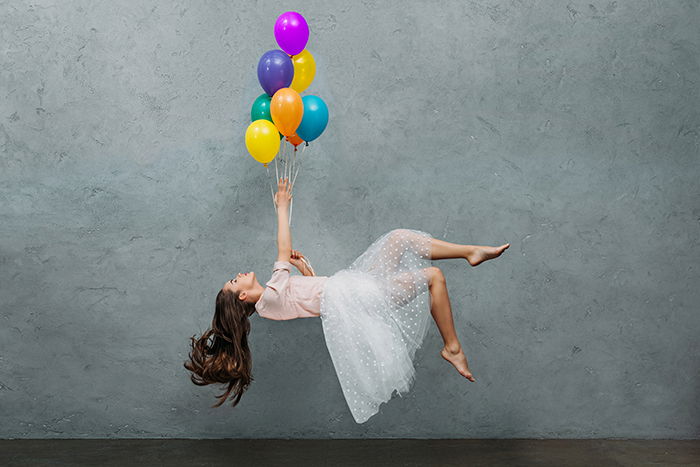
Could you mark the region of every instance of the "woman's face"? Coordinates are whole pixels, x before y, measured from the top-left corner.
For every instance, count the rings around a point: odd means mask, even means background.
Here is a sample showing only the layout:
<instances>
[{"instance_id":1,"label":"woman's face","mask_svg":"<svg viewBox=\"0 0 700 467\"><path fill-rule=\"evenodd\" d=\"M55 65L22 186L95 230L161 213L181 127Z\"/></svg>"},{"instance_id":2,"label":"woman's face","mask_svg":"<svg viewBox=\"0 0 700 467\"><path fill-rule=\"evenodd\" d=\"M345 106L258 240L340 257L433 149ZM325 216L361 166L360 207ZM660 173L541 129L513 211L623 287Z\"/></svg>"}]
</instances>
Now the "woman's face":
<instances>
[{"instance_id":1,"label":"woman's face","mask_svg":"<svg viewBox=\"0 0 700 467\"><path fill-rule=\"evenodd\" d=\"M228 290L234 293L240 300L245 300L254 287L258 283L254 272L248 272L246 273L240 273L233 279L227 281L223 288L224 290Z\"/></svg>"}]
</instances>

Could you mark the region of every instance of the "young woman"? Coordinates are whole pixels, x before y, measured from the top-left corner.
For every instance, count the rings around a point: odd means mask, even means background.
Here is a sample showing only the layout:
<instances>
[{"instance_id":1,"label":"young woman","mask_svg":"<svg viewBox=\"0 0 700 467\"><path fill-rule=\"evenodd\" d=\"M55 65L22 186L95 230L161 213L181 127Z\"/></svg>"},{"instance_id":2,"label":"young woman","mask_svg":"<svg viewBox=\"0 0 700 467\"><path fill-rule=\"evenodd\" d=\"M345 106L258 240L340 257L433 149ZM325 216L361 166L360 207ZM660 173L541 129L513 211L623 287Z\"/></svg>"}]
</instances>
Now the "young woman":
<instances>
[{"instance_id":1,"label":"young woman","mask_svg":"<svg viewBox=\"0 0 700 467\"><path fill-rule=\"evenodd\" d=\"M229 387L214 407L221 406L232 393L233 406L237 405L252 380L252 361L247 337L250 330L249 317L256 312L265 319L280 320L313 317L321 317L325 340L347 403L356 422L361 424L378 412L380 404L391 399L395 390L399 396L409 391L415 378L413 359L425 336L431 314L445 343L439 354L468 380L475 382L455 330L445 278L441 270L430 263L432 259L463 258L472 266L497 257L509 246L509 242L498 247L455 244L436 239L427 233L409 229L395 229L381 236L349 266L330 276L316 276L300 252L293 250L287 212L291 198L288 179L280 179L275 199L278 215L278 256L273 265L272 277L263 288L254 272L241 273L225 283L217 296L212 326L199 339L191 338L190 360L184 366L192 372L191 379L197 385L224 383ZM302 275L291 275L291 266L296 267Z\"/></svg>"}]
</instances>

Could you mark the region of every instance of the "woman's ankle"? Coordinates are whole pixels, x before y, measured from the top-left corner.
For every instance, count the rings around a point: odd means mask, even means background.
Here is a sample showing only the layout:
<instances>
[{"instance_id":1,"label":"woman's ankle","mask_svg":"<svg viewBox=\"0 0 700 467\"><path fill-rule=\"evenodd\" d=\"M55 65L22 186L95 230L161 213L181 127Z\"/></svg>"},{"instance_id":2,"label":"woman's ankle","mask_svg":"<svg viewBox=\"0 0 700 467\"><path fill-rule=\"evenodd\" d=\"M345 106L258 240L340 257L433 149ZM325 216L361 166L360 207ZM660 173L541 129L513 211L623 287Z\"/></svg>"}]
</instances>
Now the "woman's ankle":
<instances>
[{"instance_id":1,"label":"woman's ankle","mask_svg":"<svg viewBox=\"0 0 700 467\"><path fill-rule=\"evenodd\" d=\"M461 345L458 341L454 343L445 343L443 348L447 351L453 354L455 354L459 353L462 349L461 350Z\"/></svg>"}]
</instances>

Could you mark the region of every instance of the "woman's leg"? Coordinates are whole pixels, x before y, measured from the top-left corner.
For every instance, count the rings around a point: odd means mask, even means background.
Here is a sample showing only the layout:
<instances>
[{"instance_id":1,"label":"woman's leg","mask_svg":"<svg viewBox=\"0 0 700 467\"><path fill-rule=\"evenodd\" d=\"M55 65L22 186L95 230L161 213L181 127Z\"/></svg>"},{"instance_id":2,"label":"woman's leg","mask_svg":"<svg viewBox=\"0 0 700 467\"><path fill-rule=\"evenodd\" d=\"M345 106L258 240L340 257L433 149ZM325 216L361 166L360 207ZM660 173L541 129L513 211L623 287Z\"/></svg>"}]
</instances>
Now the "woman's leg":
<instances>
[{"instance_id":1,"label":"woman's leg","mask_svg":"<svg viewBox=\"0 0 700 467\"><path fill-rule=\"evenodd\" d=\"M409 229L394 229L388 239L389 244L385 250L389 256L395 248L401 248L402 242L411 242L416 249L430 255L430 259L434 260L456 258L463 258L467 260L471 266L476 266L484 261L498 257L503 251L509 247L509 242L498 247L473 245L466 245L451 243L435 238L430 238L429 252L424 250L428 249L426 237L415 232ZM396 264L399 258L394 258L393 260ZM384 261L393 261L389 257Z\"/></svg>"},{"instance_id":2,"label":"woman's leg","mask_svg":"<svg viewBox=\"0 0 700 467\"><path fill-rule=\"evenodd\" d=\"M438 239L433 238L431 241L431 259L439 259L462 258L466 259L471 266L476 266L484 261L498 257L503 251L509 247L509 243L497 247L473 245L466 245L451 243Z\"/></svg>"},{"instance_id":3,"label":"woman's leg","mask_svg":"<svg viewBox=\"0 0 700 467\"><path fill-rule=\"evenodd\" d=\"M429 280L429 287L431 298L431 313L441 334L444 342L444 346L440 353L442 357L453 365L461 375L473 382L475 380L468 367L468 363L466 357L463 352L454 327L452 312L444 275L440 269L436 267L430 267L425 270Z\"/></svg>"}]
</instances>

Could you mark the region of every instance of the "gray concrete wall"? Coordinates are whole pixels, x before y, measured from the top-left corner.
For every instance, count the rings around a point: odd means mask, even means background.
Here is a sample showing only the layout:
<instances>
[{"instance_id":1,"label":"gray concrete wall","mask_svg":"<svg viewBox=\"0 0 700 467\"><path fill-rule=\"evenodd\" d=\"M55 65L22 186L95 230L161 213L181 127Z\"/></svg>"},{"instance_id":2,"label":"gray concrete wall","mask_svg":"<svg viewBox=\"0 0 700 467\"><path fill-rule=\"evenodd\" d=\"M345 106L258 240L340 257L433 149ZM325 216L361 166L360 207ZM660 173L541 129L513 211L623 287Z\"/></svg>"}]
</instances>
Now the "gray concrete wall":
<instances>
[{"instance_id":1,"label":"gray concrete wall","mask_svg":"<svg viewBox=\"0 0 700 467\"><path fill-rule=\"evenodd\" d=\"M699 436L700 223L699 8L698 1L315 2L1 2L0 11L0 434L3 438L166 437L306 438L412 437L691 438ZM348 264L382 233L397 227L421 229L452 242L513 246L500 259L471 269L460 259L434 263L445 270L457 328L477 383L468 383L438 356L441 338L433 326L416 358L417 380L410 395L390 401L366 424L356 426L348 410L326 348L319 318L279 322L253 317L254 382L237 409L211 407L220 388L193 386L184 367L189 336L205 331L213 315L215 293L235 272L253 270L266 282L275 256L275 219L266 171L247 154L243 140L251 102L261 91L255 74L258 57L276 45L272 29L277 15L292 8L303 13L311 26L308 48L317 59L318 76L308 91L327 100L331 120L324 134L306 151L295 191L293 242L310 258L319 274L329 275Z\"/></svg>"}]
</instances>

